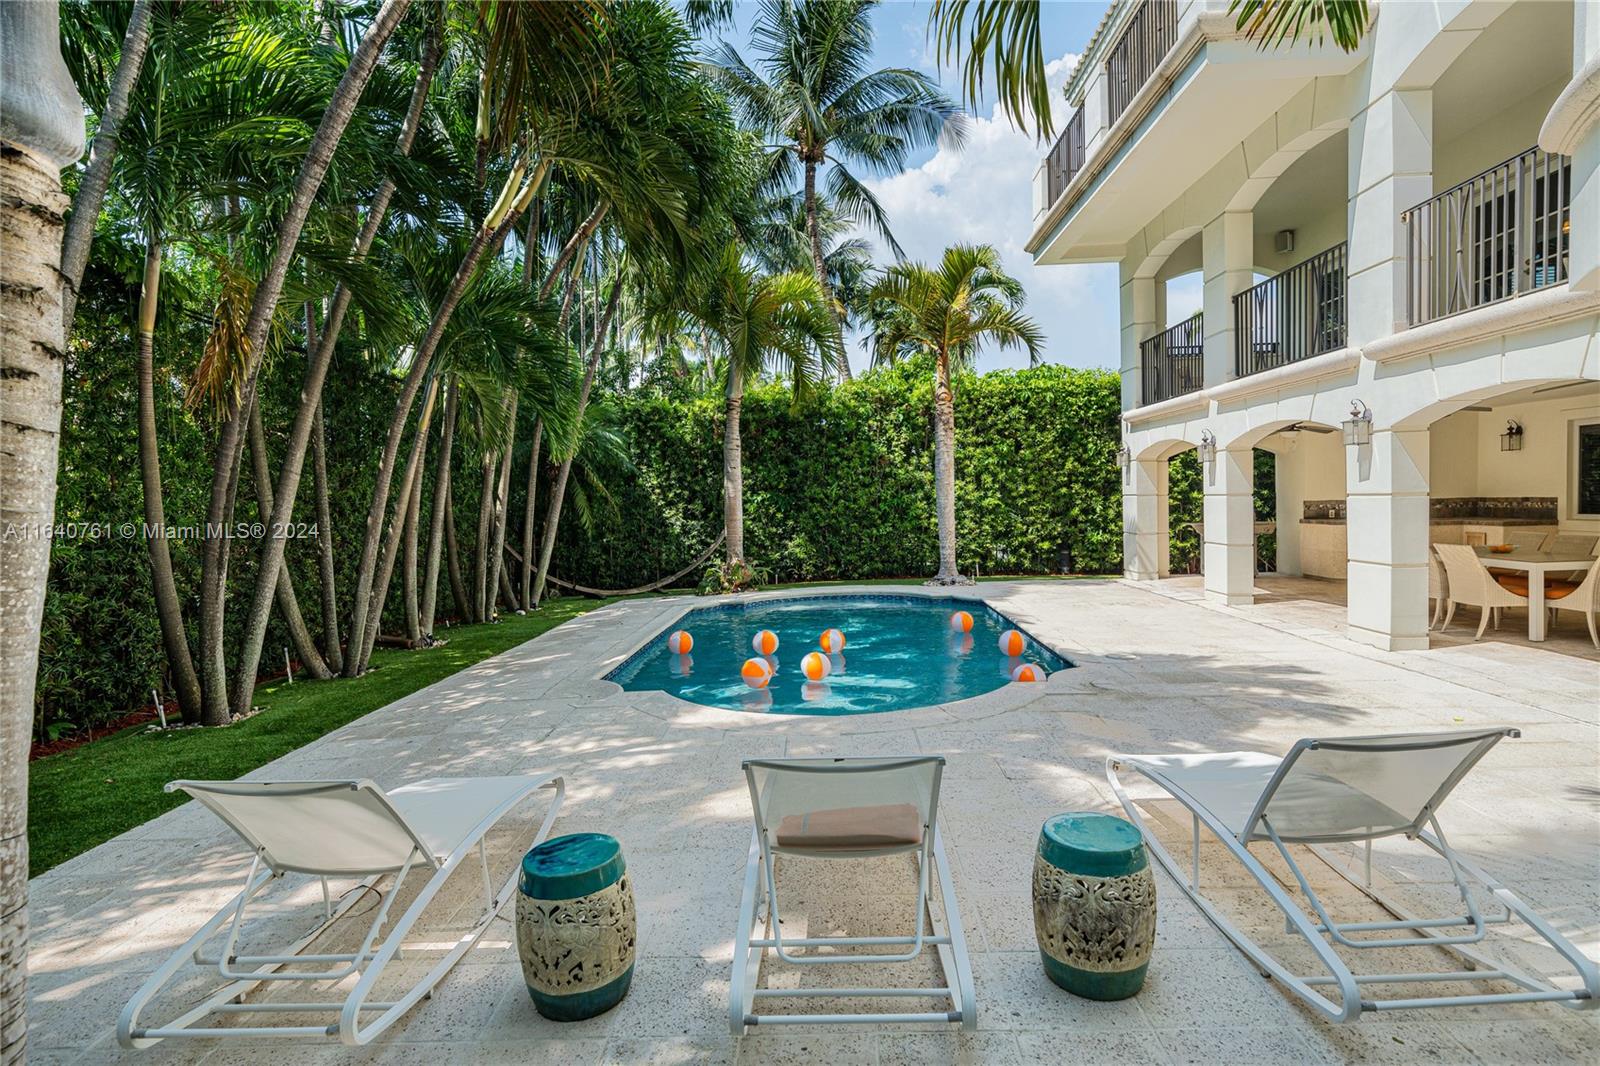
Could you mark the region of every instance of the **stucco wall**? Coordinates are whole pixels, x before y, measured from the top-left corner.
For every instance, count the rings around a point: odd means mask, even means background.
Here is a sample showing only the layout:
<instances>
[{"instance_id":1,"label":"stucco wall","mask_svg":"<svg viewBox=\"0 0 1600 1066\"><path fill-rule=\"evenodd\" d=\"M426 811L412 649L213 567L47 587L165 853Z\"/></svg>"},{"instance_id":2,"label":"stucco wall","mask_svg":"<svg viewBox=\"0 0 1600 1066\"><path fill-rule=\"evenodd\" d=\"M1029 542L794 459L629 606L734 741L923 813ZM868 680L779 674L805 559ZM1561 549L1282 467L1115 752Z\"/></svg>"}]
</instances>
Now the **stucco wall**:
<instances>
[{"instance_id":1,"label":"stucco wall","mask_svg":"<svg viewBox=\"0 0 1600 1066\"><path fill-rule=\"evenodd\" d=\"M1551 106L1568 81L1569 73L1552 64L1552 80L1511 103L1496 114L1486 115L1477 126L1448 142L1434 144L1434 190L1436 194L1454 186L1511 157L1534 146L1541 126Z\"/></svg>"},{"instance_id":2,"label":"stucco wall","mask_svg":"<svg viewBox=\"0 0 1600 1066\"><path fill-rule=\"evenodd\" d=\"M1600 532L1600 521L1572 519L1569 509L1570 483L1570 424L1573 419L1600 417L1600 401L1575 389L1567 391L1567 397L1497 408L1493 412L1478 414L1477 451L1478 495L1513 496L1557 496L1561 527ZM1521 452L1501 452L1499 436L1507 419L1515 419L1525 428Z\"/></svg>"}]
</instances>

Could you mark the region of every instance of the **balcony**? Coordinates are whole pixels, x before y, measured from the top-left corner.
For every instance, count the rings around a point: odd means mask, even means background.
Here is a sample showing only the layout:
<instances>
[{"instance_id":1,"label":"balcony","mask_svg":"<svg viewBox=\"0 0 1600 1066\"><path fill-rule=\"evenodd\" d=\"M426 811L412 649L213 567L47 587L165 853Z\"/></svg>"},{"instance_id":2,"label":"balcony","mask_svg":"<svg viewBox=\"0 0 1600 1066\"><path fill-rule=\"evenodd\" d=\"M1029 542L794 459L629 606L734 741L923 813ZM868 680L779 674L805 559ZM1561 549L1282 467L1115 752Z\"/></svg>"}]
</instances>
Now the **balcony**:
<instances>
[{"instance_id":1,"label":"balcony","mask_svg":"<svg viewBox=\"0 0 1600 1066\"><path fill-rule=\"evenodd\" d=\"M1196 391L1202 387L1203 367L1203 314L1197 314L1140 343L1142 405L1148 405Z\"/></svg>"},{"instance_id":2,"label":"balcony","mask_svg":"<svg viewBox=\"0 0 1600 1066\"><path fill-rule=\"evenodd\" d=\"M1571 159L1532 148L1402 213L1407 247L1407 309L1409 325L1416 326L1567 281L1570 227Z\"/></svg>"},{"instance_id":3,"label":"balcony","mask_svg":"<svg viewBox=\"0 0 1600 1066\"><path fill-rule=\"evenodd\" d=\"M1346 343L1346 280L1347 244L1341 243L1276 275L1233 297L1235 330L1235 377L1243 377L1343 348Z\"/></svg>"},{"instance_id":4,"label":"balcony","mask_svg":"<svg viewBox=\"0 0 1600 1066\"><path fill-rule=\"evenodd\" d=\"M1128 22L1117 42L1109 50L1106 61L1108 119L1113 124L1127 109L1178 39L1178 0L1143 0L1138 10Z\"/></svg>"},{"instance_id":5,"label":"balcony","mask_svg":"<svg viewBox=\"0 0 1600 1066\"><path fill-rule=\"evenodd\" d=\"M1045 158L1045 168L1047 204L1054 203L1074 177L1082 168L1086 160L1086 150L1084 112L1080 106L1073 114L1066 127Z\"/></svg>"}]
</instances>

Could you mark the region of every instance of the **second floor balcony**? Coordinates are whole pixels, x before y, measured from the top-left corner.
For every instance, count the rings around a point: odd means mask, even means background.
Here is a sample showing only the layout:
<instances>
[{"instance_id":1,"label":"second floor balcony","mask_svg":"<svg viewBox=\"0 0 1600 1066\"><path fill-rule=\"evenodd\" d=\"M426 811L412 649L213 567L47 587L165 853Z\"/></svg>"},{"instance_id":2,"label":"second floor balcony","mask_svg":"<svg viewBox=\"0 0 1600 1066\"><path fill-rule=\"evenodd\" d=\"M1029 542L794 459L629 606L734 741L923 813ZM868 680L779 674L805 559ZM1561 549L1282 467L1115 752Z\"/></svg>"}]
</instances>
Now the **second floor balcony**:
<instances>
[{"instance_id":1,"label":"second floor balcony","mask_svg":"<svg viewBox=\"0 0 1600 1066\"><path fill-rule=\"evenodd\" d=\"M1141 342L1141 405L1148 405L1197 391L1203 385L1203 314L1197 313L1189 318Z\"/></svg>"},{"instance_id":2,"label":"second floor balcony","mask_svg":"<svg viewBox=\"0 0 1600 1066\"><path fill-rule=\"evenodd\" d=\"M1347 244L1341 243L1265 280L1233 297L1235 336L1235 377L1243 377L1343 348L1347 338L1346 282Z\"/></svg>"}]
</instances>

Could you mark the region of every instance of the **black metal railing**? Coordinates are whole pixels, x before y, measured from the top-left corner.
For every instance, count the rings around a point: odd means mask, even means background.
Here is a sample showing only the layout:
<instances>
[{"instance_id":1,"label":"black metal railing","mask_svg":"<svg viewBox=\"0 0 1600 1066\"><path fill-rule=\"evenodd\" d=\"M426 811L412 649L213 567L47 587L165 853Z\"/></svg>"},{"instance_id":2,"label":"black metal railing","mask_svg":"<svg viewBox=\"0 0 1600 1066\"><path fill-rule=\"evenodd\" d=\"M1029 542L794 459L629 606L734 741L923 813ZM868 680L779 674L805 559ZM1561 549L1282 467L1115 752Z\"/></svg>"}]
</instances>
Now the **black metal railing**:
<instances>
[{"instance_id":1,"label":"black metal railing","mask_svg":"<svg viewBox=\"0 0 1600 1066\"><path fill-rule=\"evenodd\" d=\"M1234 296L1235 376L1242 377L1342 348L1346 342L1346 290L1347 244L1338 244Z\"/></svg>"},{"instance_id":2,"label":"black metal railing","mask_svg":"<svg viewBox=\"0 0 1600 1066\"><path fill-rule=\"evenodd\" d=\"M1533 147L1402 213L1407 245L1407 310L1409 324L1417 325L1566 281L1568 269L1571 185L1571 159Z\"/></svg>"},{"instance_id":3,"label":"black metal railing","mask_svg":"<svg viewBox=\"0 0 1600 1066\"><path fill-rule=\"evenodd\" d=\"M1141 382L1142 404L1147 405L1196 391L1202 387L1203 347L1203 313L1197 313L1189 318L1141 342Z\"/></svg>"},{"instance_id":4,"label":"black metal railing","mask_svg":"<svg viewBox=\"0 0 1600 1066\"><path fill-rule=\"evenodd\" d=\"M1084 111L1080 106L1075 112L1045 158L1047 193L1047 206L1055 203L1076 174L1082 169L1086 158Z\"/></svg>"},{"instance_id":5,"label":"black metal railing","mask_svg":"<svg viewBox=\"0 0 1600 1066\"><path fill-rule=\"evenodd\" d=\"M1121 36L1107 53L1106 70L1110 122L1114 123L1123 113L1177 41L1178 31L1178 0L1143 0L1139 9L1129 21Z\"/></svg>"}]
</instances>

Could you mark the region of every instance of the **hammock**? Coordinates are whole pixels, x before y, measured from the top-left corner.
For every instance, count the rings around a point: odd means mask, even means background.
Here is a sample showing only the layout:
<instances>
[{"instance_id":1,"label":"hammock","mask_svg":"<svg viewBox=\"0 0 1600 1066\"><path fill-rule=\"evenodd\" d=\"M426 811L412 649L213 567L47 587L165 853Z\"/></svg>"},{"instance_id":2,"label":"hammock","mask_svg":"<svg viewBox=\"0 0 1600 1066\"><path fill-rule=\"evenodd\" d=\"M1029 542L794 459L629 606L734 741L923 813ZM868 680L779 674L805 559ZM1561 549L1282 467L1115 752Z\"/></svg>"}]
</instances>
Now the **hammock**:
<instances>
[{"instance_id":1,"label":"hammock","mask_svg":"<svg viewBox=\"0 0 1600 1066\"><path fill-rule=\"evenodd\" d=\"M603 598L626 596L655 592L676 582L705 563L725 541L726 533L725 528L698 557L676 573L647 584L625 589L599 589L567 581L547 572L546 579L550 584L590 597Z\"/></svg>"}]
</instances>

